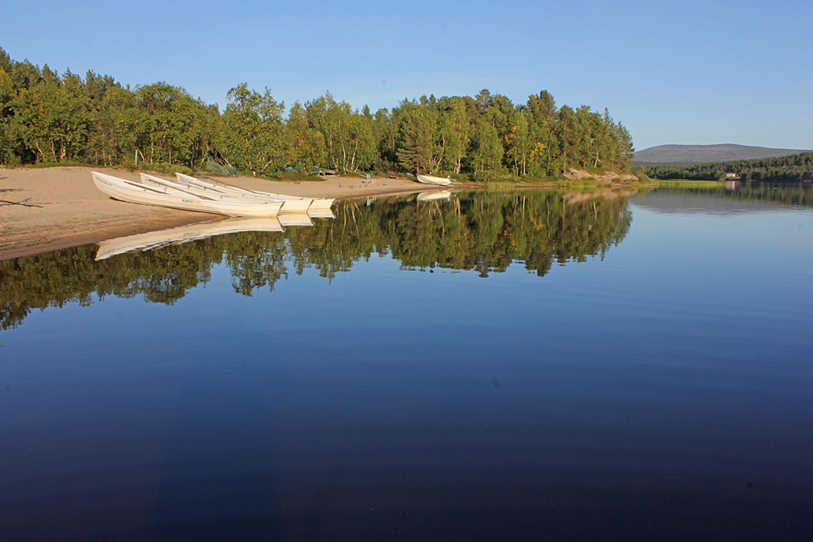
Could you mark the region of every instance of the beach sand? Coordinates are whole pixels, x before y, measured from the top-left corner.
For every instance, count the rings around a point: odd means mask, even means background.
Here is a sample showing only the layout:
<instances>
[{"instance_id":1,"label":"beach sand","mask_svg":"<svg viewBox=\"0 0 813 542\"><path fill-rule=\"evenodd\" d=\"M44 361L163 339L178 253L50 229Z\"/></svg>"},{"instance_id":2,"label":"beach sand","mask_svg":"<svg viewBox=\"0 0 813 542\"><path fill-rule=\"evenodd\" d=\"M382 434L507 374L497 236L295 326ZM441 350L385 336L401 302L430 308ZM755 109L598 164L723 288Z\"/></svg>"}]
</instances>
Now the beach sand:
<instances>
[{"instance_id":1,"label":"beach sand","mask_svg":"<svg viewBox=\"0 0 813 542\"><path fill-rule=\"evenodd\" d=\"M158 230L183 225L221 219L223 216L127 203L112 199L98 189L92 180L91 173L95 168L81 167L53 167L40 169L14 168L0 168L0 260L94 242L121 236ZM403 178L396 179L377 177L370 183L359 177L327 176L324 181L276 182L251 177L219 178L224 182L245 188L294 196L335 198L339 200L375 196L415 193L438 188L420 184ZM139 180L138 172L105 168L97 171L132 180ZM174 177L168 174L156 174L161 177L169 179Z\"/></svg>"}]
</instances>

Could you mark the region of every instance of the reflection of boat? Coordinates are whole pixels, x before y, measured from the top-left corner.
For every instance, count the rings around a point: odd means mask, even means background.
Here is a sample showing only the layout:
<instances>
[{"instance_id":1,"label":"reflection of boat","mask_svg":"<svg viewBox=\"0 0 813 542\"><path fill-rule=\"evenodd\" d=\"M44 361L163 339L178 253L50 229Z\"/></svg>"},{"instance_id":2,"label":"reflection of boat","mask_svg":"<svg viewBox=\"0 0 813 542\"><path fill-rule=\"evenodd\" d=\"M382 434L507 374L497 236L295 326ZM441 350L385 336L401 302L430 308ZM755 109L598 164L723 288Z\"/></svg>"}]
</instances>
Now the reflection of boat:
<instances>
[{"instance_id":1,"label":"reflection of boat","mask_svg":"<svg viewBox=\"0 0 813 542\"><path fill-rule=\"evenodd\" d=\"M449 199L451 196L451 192L447 190L436 191L422 192L417 195L417 201L421 201L423 202L441 199Z\"/></svg>"},{"instance_id":2,"label":"reflection of boat","mask_svg":"<svg viewBox=\"0 0 813 542\"><path fill-rule=\"evenodd\" d=\"M330 208L324 209L316 209L310 208L307 214L312 218L328 218L332 219L336 217Z\"/></svg>"},{"instance_id":3,"label":"reflection of boat","mask_svg":"<svg viewBox=\"0 0 813 542\"><path fill-rule=\"evenodd\" d=\"M205 179L201 179L179 173L175 173L179 182L225 193L230 193L263 200L283 201L281 212L285 213L290 212L300 213L312 210L319 210L330 209L334 202L334 198L305 198L301 197L270 193L245 189L224 183Z\"/></svg>"},{"instance_id":4,"label":"reflection of boat","mask_svg":"<svg viewBox=\"0 0 813 542\"><path fill-rule=\"evenodd\" d=\"M271 217L276 216L282 206L282 202L262 201L216 194L204 196L187 191L166 186L151 186L92 171L93 181L101 191L112 197L126 202L166 207L185 210L219 214L228 216Z\"/></svg>"},{"instance_id":5,"label":"reflection of boat","mask_svg":"<svg viewBox=\"0 0 813 542\"><path fill-rule=\"evenodd\" d=\"M313 222L310 216L304 213L284 213L286 214L281 214L277 217L281 224L286 227L293 226L313 226Z\"/></svg>"},{"instance_id":6,"label":"reflection of boat","mask_svg":"<svg viewBox=\"0 0 813 542\"><path fill-rule=\"evenodd\" d=\"M451 184L451 177L444 178L428 175L420 175L420 174L416 176L418 181L426 184L445 185Z\"/></svg>"},{"instance_id":7,"label":"reflection of boat","mask_svg":"<svg viewBox=\"0 0 813 542\"><path fill-rule=\"evenodd\" d=\"M283 226L277 218L234 218L179 227L112 239L101 242L95 260L102 260L115 255L137 250L146 251L168 246L172 246L219 235L249 231L284 232Z\"/></svg>"}]
</instances>

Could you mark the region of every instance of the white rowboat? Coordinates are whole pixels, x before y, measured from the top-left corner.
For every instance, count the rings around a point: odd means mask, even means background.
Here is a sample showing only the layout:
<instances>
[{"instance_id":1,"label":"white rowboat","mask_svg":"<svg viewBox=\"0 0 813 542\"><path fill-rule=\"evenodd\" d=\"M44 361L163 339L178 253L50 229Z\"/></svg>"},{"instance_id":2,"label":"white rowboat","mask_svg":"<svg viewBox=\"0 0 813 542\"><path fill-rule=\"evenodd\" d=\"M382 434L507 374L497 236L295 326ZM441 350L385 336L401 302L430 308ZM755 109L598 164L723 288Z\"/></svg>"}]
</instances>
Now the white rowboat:
<instances>
[{"instance_id":1,"label":"white rowboat","mask_svg":"<svg viewBox=\"0 0 813 542\"><path fill-rule=\"evenodd\" d=\"M451 184L451 177L443 178L430 175L420 175L420 174L416 176L418 181L426 184L443 185L443 186Z\"/></svg>"},{"instance_id":2,"label":"white rowboat","mask_svg":"<svg viewBox=\"0 0 813 542\"><path fill-rule=\"evenodd\" d=\"M243 189L226 185L216 185L212 183L199 182L193 177L177 174L177 179L165 179L141 172L140 176L143 184L168 187L187 191L202 196L214 198L237 198L257 202L281 203L280 213L306 213L313 200L309 199L277 195L273 197L264 197Z\"/></svg>"},{"instance_id":3,"label":"white rowboat","mask_svg":"<svg viewBox=\"0 0 813 542\"><path fill-rule=\"evenodd\" d=\"M208 195L204 196L187 190L173 188L168 186L152 186L96 172L91 172L94 182L101 191L114 198L125 202L166 207L184 210L218 214L229 216L258 217L272 217L278 215L282 202L261 201L229 196Z\"/></svg>"},{"instance_id":4,"label":"white rowboat","mask_svg":"<svg viewBox=\"0 0 813 542\"><path fill-rule=\"evenodd\" d=\"M192 176L176 173L177 180L182 183L187 183L188 185L202 187L213 190L222 191L225 193L234 193L249 197L265 200L267 199L283 201L282 212L304 213L313 210L330 209L334 201L333 199L321 198L306 198L281 194L270 193L246 189L227 184L204 179L200 179Z\"/></svg>"}]
</instances>

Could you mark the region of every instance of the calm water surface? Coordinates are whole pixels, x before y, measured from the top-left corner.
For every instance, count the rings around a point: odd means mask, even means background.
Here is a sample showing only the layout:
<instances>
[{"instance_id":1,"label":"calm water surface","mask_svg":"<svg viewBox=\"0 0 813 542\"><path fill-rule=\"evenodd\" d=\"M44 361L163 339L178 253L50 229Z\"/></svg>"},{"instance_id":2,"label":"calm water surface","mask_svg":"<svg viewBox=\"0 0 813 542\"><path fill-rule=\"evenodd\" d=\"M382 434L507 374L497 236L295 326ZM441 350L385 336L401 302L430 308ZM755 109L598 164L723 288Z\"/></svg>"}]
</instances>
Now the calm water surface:
<instances>
[{"instance_id":1,"label":"calm water surface","mask_svg":"<svg viewBox=\"0 0 813 542\"><path fill-rule=\"evenodd\" d=\"M658 191L646 195L478 194L431 202L381 200L340 205L336 219L280 233L241 233L95 261L96 245L0 263L0 529L2 540L812 540L813 529L813 211L810 207L684 191Z\"/></svg>"}]
</instances>

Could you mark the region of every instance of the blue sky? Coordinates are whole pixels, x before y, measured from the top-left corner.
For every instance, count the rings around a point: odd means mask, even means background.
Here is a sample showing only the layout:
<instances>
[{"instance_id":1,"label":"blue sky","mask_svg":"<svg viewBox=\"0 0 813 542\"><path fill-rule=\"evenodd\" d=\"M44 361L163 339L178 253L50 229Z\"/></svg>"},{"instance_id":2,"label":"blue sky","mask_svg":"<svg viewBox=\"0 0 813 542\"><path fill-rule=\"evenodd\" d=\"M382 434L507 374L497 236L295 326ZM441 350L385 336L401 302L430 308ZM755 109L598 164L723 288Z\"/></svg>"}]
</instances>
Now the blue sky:
<instances>
[{"instance_id":1,"label":"blue sky","mask_svg":"<svg viewBox=\"0 0 813 542\"><path fill-rule=\"evenodd\" d=\"M393 108L406 97L474 95L484 88L520 103L547 89L560 105L587 105L600 112L605 108L631 131L637 150L660 144L703 144L726 143L813 150L813 2L694 1L528 2L514 0L377 2L351 0L329 3L306 0L279 2L209 2L205 1L71 2L45 0L34 4L19 2L4 6L0 27L0 44L12 58L84 75L89 69L134 87L160 81L183 87L196 98L225 107L227 91L241 82L260 92L267 86L277 100L290 104L312 100L328 92L356 108Z\"/></svg>"}]
</instances>

